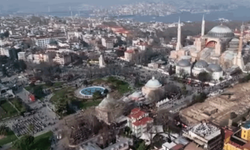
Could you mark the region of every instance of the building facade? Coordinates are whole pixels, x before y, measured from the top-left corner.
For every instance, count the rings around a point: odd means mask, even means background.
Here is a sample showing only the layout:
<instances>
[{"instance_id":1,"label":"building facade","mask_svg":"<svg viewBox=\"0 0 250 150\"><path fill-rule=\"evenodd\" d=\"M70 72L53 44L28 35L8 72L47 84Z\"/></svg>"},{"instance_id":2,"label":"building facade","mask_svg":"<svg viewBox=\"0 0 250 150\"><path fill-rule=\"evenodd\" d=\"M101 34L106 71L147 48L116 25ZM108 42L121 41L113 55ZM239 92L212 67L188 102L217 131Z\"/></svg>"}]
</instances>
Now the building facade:
<instances>
[{"instance_id":1,"label":"building facade","mask_svg":"<svg viewBox=\"0 0 250 150\"><path fill-rule=\"evenodd\" d=\"M131 130L133 134L137 137L143 136L142 135L142 133L146 132L151 127L153 123L153 119L151 117L147 117L150 115L148 113L143 111L139 108L134 108L131 112L129 116L127 118L127 125Z\"/></svg>"},{"instance_id":2,"label":"building facade","mask_svg":"<svg viewBox=\"0 0 250 150\"><path fill-rule=\"evenodd\" d=\"M222 136L221 129L209 123L203 122L189 127L183 131L183 136L187 138L197 144L197 146L207 150L222 150L223 148L223 140Z\"/></svg>"}]
</instances>

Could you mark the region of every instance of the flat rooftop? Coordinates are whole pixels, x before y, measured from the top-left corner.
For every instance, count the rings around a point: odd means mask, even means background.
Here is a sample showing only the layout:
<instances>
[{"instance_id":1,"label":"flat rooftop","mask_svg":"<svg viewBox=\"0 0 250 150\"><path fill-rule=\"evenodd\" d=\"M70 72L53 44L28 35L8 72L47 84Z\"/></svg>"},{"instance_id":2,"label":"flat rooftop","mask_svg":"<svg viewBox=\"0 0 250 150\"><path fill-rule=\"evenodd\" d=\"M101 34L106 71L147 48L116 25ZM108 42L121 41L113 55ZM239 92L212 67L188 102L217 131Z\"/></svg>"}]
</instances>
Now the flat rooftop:
<instances>
[{"instance_id":1,"label":"flat rooftop","mask_svg":"<svg viewBox=\"0 0 250 150\"><path fill-rule=\"evenodd\" d=\"M210 140L219 135L220 135L221 131L219 128L211 124L207 123L200 123L194 126L188 127L185 131L189 133L195 134L207 140Z\"/></svg>"}]
</instances>

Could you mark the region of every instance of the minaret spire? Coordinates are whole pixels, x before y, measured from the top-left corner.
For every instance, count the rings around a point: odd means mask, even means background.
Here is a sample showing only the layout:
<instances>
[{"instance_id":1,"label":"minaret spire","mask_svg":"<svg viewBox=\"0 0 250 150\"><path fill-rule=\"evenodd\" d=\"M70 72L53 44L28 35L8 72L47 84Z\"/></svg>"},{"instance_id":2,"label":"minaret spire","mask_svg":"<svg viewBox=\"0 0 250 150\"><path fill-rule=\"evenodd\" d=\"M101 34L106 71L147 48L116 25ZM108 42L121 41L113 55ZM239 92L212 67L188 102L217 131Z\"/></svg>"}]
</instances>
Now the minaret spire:
<instances>
[{"instance_id":1,"label":"minaret spire","mask_svg":"<svg viewBox=\"0 0 250 150\"><path fill-rule=\"evenodd\" d=\"M241 57L242 50L243 44L243 40L244 28L244 24L242 23L241 27L241 31L239 44L238 51L238 57Z\"/></svg>"},{"instance_id":2,"label":"minaret spire","mask_svg":"<svg viewBox=\"0 0 250 150\"><path fill-rule=\"evenodd\" d=\"M204 36L205 32L205 23L204 16L203 14L202 23L201 32L201 36Z\"/></svg>"},{"instance_id":3,"label":"minaret spire","mask_svg":"<svg viewBox=\"0 0 250 150\"><path fill-rule=\"evenodd\" d=\"M177 35L177 39L176 50L180 50L182 48L181 41L181 29L180 16L179 18L178 24Z\"/></svg>"},{"instance_id":4,"label":"minaret spire","mask_svg":"<svg viewBox=\"0 0 250 150\"><path fill-rule=\"evenodd\" d=\"M244 63L242 57L242 53L243 43L244 29L244 25L242 24L241 28L241 32L239 42L238 52L236 53L238 53L236 57L236 60L235 65L236 65L242 69L244 69Z\"/></svg>"}]
</instances>

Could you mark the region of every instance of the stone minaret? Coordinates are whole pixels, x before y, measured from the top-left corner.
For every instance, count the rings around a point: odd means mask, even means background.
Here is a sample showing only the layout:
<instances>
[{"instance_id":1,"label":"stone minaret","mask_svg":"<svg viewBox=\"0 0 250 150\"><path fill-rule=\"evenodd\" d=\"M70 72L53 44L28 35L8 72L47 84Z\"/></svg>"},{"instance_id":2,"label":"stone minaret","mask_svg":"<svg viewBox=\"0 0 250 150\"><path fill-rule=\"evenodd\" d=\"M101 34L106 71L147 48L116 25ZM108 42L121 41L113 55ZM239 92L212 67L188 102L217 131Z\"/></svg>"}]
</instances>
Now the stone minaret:
<instances>
[{"instance_id":1,"label":"stone minaret","mask_svg":"<svg viewBox=\"0 0 250 150\"><path fill-rule=\"evenodd\" d=\"M102 68L106 67L106 64L104 60L103 55L100 55L99 60L99 67Z\"/></svg>"},{"instance_id":2,"label":"stone minaret","mask_svg":"<svg viewBox=\"0 0 250 150\"><path fill-rule=\"evenodd\" d=\"M244 63L242 57L242 53L243 43L244 29L244 25L242 24L241 28L241 32L239 41L239 45L236 58L236 64L234 65L236 65L242 69L244 68Z\"/></svg>"},{"instance_id":3,"label":"stone minaret","mask_svg":"<svg viewBox=\"0 0 250 150\"><path fill-rule=\"evenodd\" d=\"M203 16L202 23L201 32L201 36L204 36L205 32L205 25L204 14Z\"/></svg>"},{"instance_id":4,"label":"stone minaret","mask_svg":"<svg viewBox=\"0 0 250 150\"><path fill-rule=\"evenodd\" d=\"M244 25L242 24L241 28L241 32L240 37L238 51L238 57L241 57L242 53L243 42L243 38L244 34L243 36L244 32Z\"/></svg>"},{"instance_id":5,"label":"stone minaret","mask_svg":"<svg viewBox=\"0 0 250 150\"><path fill-rule=\"evenodd\" d=\"M179 19L178 26L177 35L177 39L176 50L180 50L182 48L181 41L181 28L180 17Z\"/></svg>"}]
</instances>

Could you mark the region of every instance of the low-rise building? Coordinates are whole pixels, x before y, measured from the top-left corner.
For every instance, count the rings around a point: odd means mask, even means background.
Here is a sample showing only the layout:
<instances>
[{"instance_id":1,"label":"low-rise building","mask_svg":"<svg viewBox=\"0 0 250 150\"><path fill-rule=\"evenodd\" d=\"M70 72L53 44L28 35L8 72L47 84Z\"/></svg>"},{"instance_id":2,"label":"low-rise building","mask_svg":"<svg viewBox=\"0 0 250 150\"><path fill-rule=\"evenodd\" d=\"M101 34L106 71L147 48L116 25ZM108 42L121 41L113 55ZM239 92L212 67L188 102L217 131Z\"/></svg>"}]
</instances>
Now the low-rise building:
<instances>
[{"instance_id":1,"label":"low-rise building","mask_svg":"<svg viewBox=\"0 0 250 150\"><path fill-rule=\"evenodd\" d=\"M224 150L250 150L250 121L248 121L242 125L240 129L235 132L232 131L228 129L224 129Z\"/></svg>"},{"instance_id":2,"label":"low-rise building","mask_svg":"<svg viewBox=\"0 0 250 150\"><path fill-rule=\"evenodd\" d=\"M133 145L133 140L128 138L120 137L116 139L116 143L112 144L111 143L108 147L104 148L101 148L97 143L93 141L85 143L80 145L79 148L81 150L128 150L131 148L129 147Z\"/></svg>"},{"instance_id":3,"label":"low-rise building","mask_svg":"<svg viewBox=\"0 0 250 150\"><path fill-rule=\"evenodd\" d=\"M53 62L54 62L61 65L65 65L71 63L71 56L70 55L62 54L58 54L58 52L53 60Z\"/></svg>"},{"instance_id":4,"label":"low-rise building","mask_svg":"<svg viewBox=\"0 0 250 150\"><path fill-rule=\"evenodd\" d=\"M149 115L148 113L143 111L139 108L134 108L131 112L129 116L127 118L127 126L131 129L133 134L137 137L139 137L143 135L141 134L145 132L152 126L153 120Z\"/></svg>"},{"instance_id":5,"label":"low-rise building","mask_svg":"<svg viewBox=\"0 0 250 150\"><path fill-rule=\"evenodd\" d=\"M187 127L187 129L183 130L183 136L194 142L197 146L207 150L222 150L223 148L223 140L222 136L221 129L209 123L203 122L202 123L196 124L197 125Z\"/></svg>"}]
</instances>

